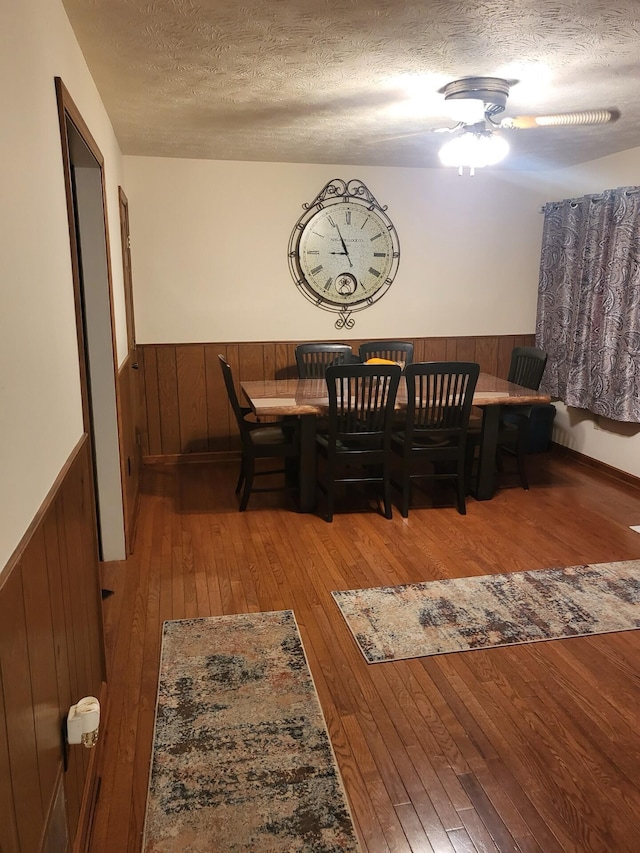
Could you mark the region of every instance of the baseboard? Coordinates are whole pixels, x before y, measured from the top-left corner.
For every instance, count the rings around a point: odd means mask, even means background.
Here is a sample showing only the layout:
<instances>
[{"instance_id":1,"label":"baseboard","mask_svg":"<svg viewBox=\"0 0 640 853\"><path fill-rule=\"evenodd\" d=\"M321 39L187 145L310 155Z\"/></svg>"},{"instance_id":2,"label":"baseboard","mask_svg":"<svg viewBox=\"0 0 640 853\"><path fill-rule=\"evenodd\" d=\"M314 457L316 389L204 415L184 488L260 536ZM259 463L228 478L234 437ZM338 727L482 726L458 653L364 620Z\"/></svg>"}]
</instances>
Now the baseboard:
<instances>
[{"instance_id":1,"label":"baseboard","mask_svg":"<svg viewBox=\"0 0 640 853\"><path fill-rule=\"evenodd\" d=\"M575 450L552 441L550 446L560 455L570 456L575 462L596 471L617 481L631 486L635 488L640 488L640 478L609 465L601 461L585 455Z\"/></svg>"},{"instance_id":2,"label":"baseboard","mask_svg":"<svg viewBox=\"0 0 640 853\"><path fill-rule=\"evenodd\" d=\"M606 476L636 488L640 488L640 478L623 471L551 440L550 445L558 454L569 456L576 462L599 472ZM186 464L208 462L237 462L240 458L240 451L225 451L223 452L208 452L184 454L171 454L143 457L143 465L165 465Z\"/></svg>"},{"instance_id":3,"label":"baseboard","mask_svg":"<svg viewBox=\"0 0 640 853\"><path fill-rule=\"evenodd\" d=\"M168 454L143 456L143 465L164 465L183 464L207 462L224 462L231 461L236 462L240 460L241 456L239 449L238 451L207 452L182 454Z\"/></svg>"}]
</instances>

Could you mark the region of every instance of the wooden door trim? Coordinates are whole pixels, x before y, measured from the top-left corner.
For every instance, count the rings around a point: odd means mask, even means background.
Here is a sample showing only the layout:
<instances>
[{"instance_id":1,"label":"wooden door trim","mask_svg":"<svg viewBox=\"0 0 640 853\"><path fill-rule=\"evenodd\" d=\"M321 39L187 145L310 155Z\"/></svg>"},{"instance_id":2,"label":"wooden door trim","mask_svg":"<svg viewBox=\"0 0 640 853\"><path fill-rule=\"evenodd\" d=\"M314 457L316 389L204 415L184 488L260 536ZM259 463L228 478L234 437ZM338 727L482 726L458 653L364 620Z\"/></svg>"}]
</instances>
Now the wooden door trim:
<instances>
[{"instance_id":1,"label":"wooden door trim","mask_svg":"<svg viewBox=\"0 0 640 853\"><path fill-rule=\"evenodd\" d=\"M78 253L78 237L74 212L70 149L70 145L67 127L67 118L73 123L102 169L103 159L101 154L61 79L56 76L55 83L61 139L64 179L71 255L72 277L73 281L77 342L78 343L81 392L84 431L89 434L91 427L85 341L82 319L82 302L80 284L80 263ZM91 487L95 489L93 482Z\"/></svg>"},{"instance_id":2,"label":"wooden door trim","mask_svg":"<svg viewBox=\"0 0 640 853\"><path fill-rule=\"evenodd\" d=\"M68 224L69 231L77 340L78 345L83 424L85 432L91 433L91 422L87 371L86 362L86 346L82 316L82 300L80 280L80 262L78 254L79 239L76 226L71 171L72 166L67 128L67 119L72 123L99 166L105 243L105 256L113 363L113 379L115 392L116 420L120 422L121 403L118 380L118 361L115 328L115 318L113 302L113 285L111 253L104 172L104 157L83 118L60 77L54 77L60 129ZM123 491L124 485L122 478L123 450L121 438L119 433L120 484L123 509L125 500ZM96 487L92 458L91 473L91 487L93 495L95 524L97 533L97 514L95 509ZM94 452L90 441L89 446L91 458Z\"/></svg>"},{"instance_id":3,"label":"wooden door trim","mask_svg":"<svg viewBox=\"0 0 640 853\"><path fill-rule=\"evenodd\" d=\"M135 315L133 303L132 282L130 246L123 246L123 274L125 311L126 315L127 341L128 352L136 348L135 319ZM128 199L123 189L120 185L118 188L119 204L119 212L124 208L127 212L127 225L129 224L128 219ZM129 281L127 281L126 268L128 267L129 273ZM125 249L127 254L127 267L125 267ZM121 235L124 236L123 232L121 226ZM121 221L122 227L122 216Z\"/></svg>"},{"instance_id":4,"label":"wooden door trim","mask_svg":"<svg viewBox=\"0 0 640 853\"><path fill-rule=\"evenodd\" d=\"M122 377L126 371L138 371L135 329L135 317L133 301L132 267L131 263L128 198L120 185L118 189L119 205L119 221L122 257L124 301L127 339L127 353L120 370L117 384L118 398L122 403L118 418L121 476L123 495L123 510L126 554L132 554L134 549L139 499L139 482L142 463L142 452L138 436L140 430L138 406L140 376L136 373L129 373L125 386L126 408L129 417L124 419L125 401L121 401L122 389ZM133 438L133 464L136 468L133 472L129 469L131 442ZM124 430L133 428L133 436L127 436ZM132 484L136 491L130 495ZM128 505L131 496L132 506Z\"/></svg>"}]
</instances>

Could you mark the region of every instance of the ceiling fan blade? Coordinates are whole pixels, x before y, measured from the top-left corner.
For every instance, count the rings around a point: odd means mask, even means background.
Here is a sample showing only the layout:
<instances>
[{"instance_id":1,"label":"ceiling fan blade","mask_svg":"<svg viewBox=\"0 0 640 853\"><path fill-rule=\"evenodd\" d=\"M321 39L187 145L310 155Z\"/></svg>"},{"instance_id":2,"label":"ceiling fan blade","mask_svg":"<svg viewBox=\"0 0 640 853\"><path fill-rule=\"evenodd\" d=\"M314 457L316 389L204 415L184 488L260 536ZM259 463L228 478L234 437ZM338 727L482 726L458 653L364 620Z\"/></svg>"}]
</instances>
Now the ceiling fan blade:
<instances>
[{"instance_id":1,"label":"ceiling fan blade","mask_svg":"<svg viewBox=\"0 0 640 853\"><path fill-rule=\"evenodd\" d=\"M462 123L457 123L455 126L451 127L425 128L420 130L407 132L393 135L380 136L372 138L371 141L375 143L396 141L396 140L436 133L451 133L458 130L463 126Z\"/></svg>"},{"instance_id":2,"label":"ceiling fan blade","mask_svg":"<svg viewBox=\"0 0 640 853\"><path fill-rule=\"evenodd\" d=\"M543 127L570 126L604 124L616 121L620 116L620 111L616 108L599 109L537 116L528 115L505 118L500 121L499 126L508 129L529 129Z\"/></svg>"}]
</instances>

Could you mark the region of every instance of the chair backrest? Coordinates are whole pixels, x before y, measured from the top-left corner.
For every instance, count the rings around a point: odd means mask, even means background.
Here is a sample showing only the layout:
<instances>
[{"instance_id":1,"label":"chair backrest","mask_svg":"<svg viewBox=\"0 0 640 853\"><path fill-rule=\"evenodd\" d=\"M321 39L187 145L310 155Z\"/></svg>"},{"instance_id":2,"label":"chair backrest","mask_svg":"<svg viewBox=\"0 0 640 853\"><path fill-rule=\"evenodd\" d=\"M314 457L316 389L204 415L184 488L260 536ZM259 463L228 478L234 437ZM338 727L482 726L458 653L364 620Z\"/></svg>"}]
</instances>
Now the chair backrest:
<instances>
[{"instance_id":1,"label":"chair backrest","mask_svg":"<svg viewBox=\"0 0 640 853\"><path fill-rule=\"evenodd\" d=\"M380 445L390 440L392 423L401 370L398 365L380 365L350 364L327 367L325 376L328 390L329 408L329 441L346 440L350 437L369 440Z\"/></svg>"},{"instance_id":2,"label":"chair backrest","mask_svg":"<svg viewBox=\"0 0 640 853\"><path fill-rule=\"evenodd\" d=\"M480 370L479 364L471 362L456 362L425 362L408 365L405 370L405 376L407 392L407 409L405 425L405 434L408 441L417 433L445 433L450 436L454 433L466 433L473 397Z\"/></svg>"},{"instance_id":3,"label":"chair backrest","mask_svg":"<svg viewBox=\"0 0 640 853\"><path fill-rule=\"evenodd\" d=\"M347 344L321 343L298 344L295 351L298 375L299 379L324 379L326 368L331 365L349 362L352 356L352 347Z\"/></svg>"},{"instance_id":4,"label":"chair backrest","mask_svg":"<svg viewBox=\"0 0 640 853\"><path fill-rule=\"evenodd\" d=\"M364 363L370 358L381 358L406 365L413 363L413 356L414 346L412 342L407 341L403 341L381 340L383 341L373 341L362 343L359 348L359 355L360 361Z\"/></svg>"},{"instance_id":5,"label":"chair backrest","mask_svg":"<svg viewBox=\"0 0 640 853\"><path fill-rule=\"evenodd\" d=\"M232 371L231 367L223 355L218 354L220 364L230 404L238 425L241 436L244 438L249 431L245 420L243 411L240 405L234 383Z\"/></svg>"},{"instance_id":6,"label":"chair backrest","mask_svg":"<svg viewBox=\"0 0 640 853\"><path fill-rule=\"evenodd\" d=\"M537 391L543 375L547 360L547 352L534 347L517 347L512 350L511 362L508 377L508 381Z\"/></svg>"}]
</instances>

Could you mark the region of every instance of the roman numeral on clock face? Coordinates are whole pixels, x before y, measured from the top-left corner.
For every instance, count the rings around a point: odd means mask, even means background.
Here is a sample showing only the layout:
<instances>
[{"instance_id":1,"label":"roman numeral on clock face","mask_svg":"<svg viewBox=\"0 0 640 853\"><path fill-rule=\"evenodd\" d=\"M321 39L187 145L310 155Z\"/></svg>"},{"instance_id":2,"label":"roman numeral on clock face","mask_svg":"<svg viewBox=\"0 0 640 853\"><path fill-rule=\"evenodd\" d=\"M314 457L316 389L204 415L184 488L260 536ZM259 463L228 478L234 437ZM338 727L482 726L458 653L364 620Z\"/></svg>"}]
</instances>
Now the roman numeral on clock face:
<instances>
[{"instance_id":1,"label":"roman numeral on clock face","mask_svg":"<svg viewBox=\"0 0 640 853\"><path fill-rule=\"evenodd\" d=\"M310 271L312 275L316 275L318 273L323 269L323 265L319 265L314 268L310 270Z\"/></svg>"}]
</instances>

